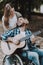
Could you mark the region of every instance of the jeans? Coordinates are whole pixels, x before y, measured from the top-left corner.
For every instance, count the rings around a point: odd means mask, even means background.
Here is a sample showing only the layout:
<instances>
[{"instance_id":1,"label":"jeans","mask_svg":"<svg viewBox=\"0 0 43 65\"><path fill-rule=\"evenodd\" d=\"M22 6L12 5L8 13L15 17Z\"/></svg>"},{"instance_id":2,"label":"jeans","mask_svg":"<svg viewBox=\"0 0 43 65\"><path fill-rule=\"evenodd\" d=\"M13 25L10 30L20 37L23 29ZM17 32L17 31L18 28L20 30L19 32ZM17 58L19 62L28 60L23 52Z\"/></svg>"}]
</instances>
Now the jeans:
<instances>
[{"instance_id":1,"label":"jeans","mask_svg":"<svg viewBox=\"0 0 43 65\"><path fill-rule=\"evenodd\" d=\"M43 65L43 49L35 48L37 49L32 49L31 51L27 51L28 59L32 60L36 65ZM23 56L26 56L26 52L25 55L23 52ZM39 59L40 57L40 61Z\"/></svg>"},{"instance_id":2,"label":"jeans","mask_svg":"<svg viewBox=\"0 0 43 65\"><path fill-rule=\"evenodd\" d=\"M43 65L43 49L35 48L37 49L33 49L32 52L36 52L39 56L40 60L40 65Z\"/></svg>"},{"instance_id":3,"label":"jeans","mask_svg":"<svg viewBox=\"0 0 43 65\"><path fill-rule=\"evenodd\" d=\"M28 59L32 60L32 63L33 61L36 65L43 65L43 49L36 49L38 48L34 49L33 50L20 53L21 55L25 57L28 56ZM8 58L6 58L5 65L10 65L10 63ZM39 58L40 56L40 60L39 62ZM27 52L27 53L26 54L26 52ZM10 58L10 57L9 56L9 58ZM41 64L40 63L41 61Z\"/></svg>"}]
</instances>

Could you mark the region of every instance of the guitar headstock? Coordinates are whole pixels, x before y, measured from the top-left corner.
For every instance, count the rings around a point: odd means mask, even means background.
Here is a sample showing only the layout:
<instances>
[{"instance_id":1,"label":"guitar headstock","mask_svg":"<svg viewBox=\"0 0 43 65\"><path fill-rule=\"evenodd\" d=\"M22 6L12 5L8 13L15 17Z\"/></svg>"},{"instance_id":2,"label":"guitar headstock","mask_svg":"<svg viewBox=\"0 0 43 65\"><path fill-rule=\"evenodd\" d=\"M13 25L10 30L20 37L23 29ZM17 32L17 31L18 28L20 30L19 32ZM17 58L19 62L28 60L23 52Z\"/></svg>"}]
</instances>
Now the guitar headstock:
<instances>
[{"instance_id":1,"label":"guitar headstock","mask_svg":"<svg viewBox=\"0 0 43 65\"><path fill-rule=\"evenodd\" d=\"M40 34L43 33L43 29L42 29L38 31L37 30L36 34Z\"/></svg>"},{"instance_id":2,"label":"guitar headstock","mask_svg":"<svg viewBox=\"0 0 43 65\"><path fill-rule=\"evenodd\" d=\"M42 29L38 31L37 31L34 33L33 33L35 36L41 34L43 31L43 29Z\"/></svg>"}]
</instances>

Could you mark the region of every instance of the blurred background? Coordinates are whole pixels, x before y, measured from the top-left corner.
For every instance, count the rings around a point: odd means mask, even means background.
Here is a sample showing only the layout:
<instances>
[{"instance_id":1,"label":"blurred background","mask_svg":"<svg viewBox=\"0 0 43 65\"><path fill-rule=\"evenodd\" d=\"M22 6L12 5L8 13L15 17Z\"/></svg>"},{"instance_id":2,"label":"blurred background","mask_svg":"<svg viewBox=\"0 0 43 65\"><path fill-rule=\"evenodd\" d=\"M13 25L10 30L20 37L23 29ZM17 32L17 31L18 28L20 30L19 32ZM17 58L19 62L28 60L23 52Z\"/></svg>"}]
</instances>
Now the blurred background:
<instances>
[{"instance_id":1,"label":"blurred background","mask_svg":"<svg viewBox=\"0 0 43 65\"><path fill-rule=\"evenodd\" d=\"M14 6L15 10L20 12L24 18L25 16L29 21L30 22L29 27L32 31L36 31L42 29L43 27L43 0L0 0L0 21L3 15L3 10L6 3L10 3ZM43 36L42 33L41 36Z\"/></svg>"}]
</instances>

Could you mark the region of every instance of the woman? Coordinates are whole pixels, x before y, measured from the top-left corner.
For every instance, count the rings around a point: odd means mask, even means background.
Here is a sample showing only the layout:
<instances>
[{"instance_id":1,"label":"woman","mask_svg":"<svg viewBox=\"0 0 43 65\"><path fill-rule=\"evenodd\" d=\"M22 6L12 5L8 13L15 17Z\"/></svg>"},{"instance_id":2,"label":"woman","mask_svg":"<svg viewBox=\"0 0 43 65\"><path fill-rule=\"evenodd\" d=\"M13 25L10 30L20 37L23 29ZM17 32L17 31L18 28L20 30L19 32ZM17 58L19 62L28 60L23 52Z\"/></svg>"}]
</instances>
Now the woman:
<instances>
[{"instance_id":1,"label":"woman","mask_svg":"<svg viewBox=\"0 0 43 65\"><path fill-rule=\"evenodd\" d=\"M19 15L18 12L15 12L14 8L11 7L10 4L6 4L4 10L4 14L2 18L2 23L4 31L5 32L11 29L16 27L17 19L17 17L22 16L19 12ZM16 16L16 14L17 14L17 15Z\"/></svg>"}]
</instances>

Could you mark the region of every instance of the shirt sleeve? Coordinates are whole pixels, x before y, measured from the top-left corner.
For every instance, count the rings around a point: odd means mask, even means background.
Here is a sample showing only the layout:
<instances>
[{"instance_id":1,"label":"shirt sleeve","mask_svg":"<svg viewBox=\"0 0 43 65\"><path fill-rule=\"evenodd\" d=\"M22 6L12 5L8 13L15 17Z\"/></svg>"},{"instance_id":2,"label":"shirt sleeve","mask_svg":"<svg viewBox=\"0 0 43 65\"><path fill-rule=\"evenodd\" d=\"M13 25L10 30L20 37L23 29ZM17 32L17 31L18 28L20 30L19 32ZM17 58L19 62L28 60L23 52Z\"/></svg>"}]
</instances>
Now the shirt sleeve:
<instances>
[{"instance_id":1,"label":"shirt sleeve","mask_svg":"<svg viewBox=\"0 0 43 65\"><path fill-rule=\"evenodd\" d=\"M28 35L31 36L32 34L32 33L29 29L28 31Z\"/></svg>"},{"instance_id":2,"label":"shirt sleeve","mask_svg":"<svg viewBox=\"0 0 43 65\"><path fill-rule=\"evenodd\" d=\"M2 39L3 40L7 40L8 37L13 37L14 35L14 31L12 30L9 31L1 35Z\"/></svg>"}]
</instances>

